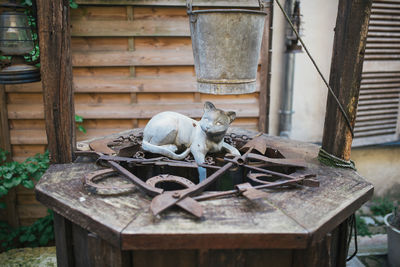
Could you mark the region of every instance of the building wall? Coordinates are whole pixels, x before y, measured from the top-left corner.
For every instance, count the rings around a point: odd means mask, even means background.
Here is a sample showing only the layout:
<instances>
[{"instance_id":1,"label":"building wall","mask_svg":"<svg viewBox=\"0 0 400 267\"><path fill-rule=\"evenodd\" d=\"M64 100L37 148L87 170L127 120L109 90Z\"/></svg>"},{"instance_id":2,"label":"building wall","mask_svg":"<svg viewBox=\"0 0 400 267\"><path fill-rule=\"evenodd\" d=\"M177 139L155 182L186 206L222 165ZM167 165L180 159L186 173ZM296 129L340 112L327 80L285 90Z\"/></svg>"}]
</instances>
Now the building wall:
<instances>
[{"instance_id":1,"label":"building wall","mask_svg":"<svg viewBox=\"0 0 400 267\"><path fill-rule=\"evenodd\" d=\"M400 199L400 148L397 146L376 146L372 147L357 148L352 150L352 160L354 160L358 171L361 175L374 184L375 188L375 196L384 196L386 195L393 198Z\"/></svg>"},{"instance_id":2,"label":"building wall","mask_svg":"<svg viewBox=\"0 0 400 267\"><path fill-rule=\"evenodd\" d=\"M292 131L289 138L309 142L321 143L324 124L327 94L328 90L307 56L305 52L296 54L294 84ZM302 37L312 55L326 78L329 79L329 74L338 4L338 0L313 1L309 0L301 0L302 26ZM359 173L375 185L375 196L390 195L400 197L400 146L371 146L367 147L353 148L351 157L355 162ZM281 98L281 91L284 79L284 48L285 20L279 8L274 6L274 24L273 40L270 119L270 134L279 135L279 113Z\"/></svg>"},{"instance_id":3,"label":"building wall","mask_svg":"<svg viewBox=\"0 0 400 267\"><path fill-rule=\"evenodd\" d=\"M292 132L290 138L293 139L311 142L321 142L325 112L327 89L305 52L295 54L294 98L293 105ZM326 78L329 79L329 74L332 51L335 24L338 5L338 1L317 1L303 0L301 3L302 23L302 37L312 55ZM277 6L274 7L274 22L272 67L271 90L270 125L270 133L277 136L280 132L278 128L281 91L284 79L284 56L285 20L283 15Z\"/></svg>"}]
</instances>

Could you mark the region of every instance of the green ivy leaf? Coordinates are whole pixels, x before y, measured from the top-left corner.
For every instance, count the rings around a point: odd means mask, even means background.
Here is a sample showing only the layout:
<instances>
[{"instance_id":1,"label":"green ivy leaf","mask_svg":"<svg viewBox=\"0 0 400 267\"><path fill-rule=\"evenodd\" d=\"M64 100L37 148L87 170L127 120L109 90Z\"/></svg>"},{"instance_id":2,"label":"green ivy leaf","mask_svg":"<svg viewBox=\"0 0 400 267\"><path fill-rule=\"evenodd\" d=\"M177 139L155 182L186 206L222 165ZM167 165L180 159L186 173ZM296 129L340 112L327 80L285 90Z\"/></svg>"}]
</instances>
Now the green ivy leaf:
<instances>
[{"instance_id":1,"label":"green ivy leaf","mask_svg":"<svg viewBox=\"0 0 400 267\"><path fill-rule=\"evenodd\" d=\"M1 197L7 194L8 192L8 191L5 187L0 185L0 197Z\"/></svg>"},{"instance_id":2,"label":"green ivy leaf","mask_svg":"<svg viewBox=\"0 0 400 267\"><path fill-rule=\"evenodd\" d=\"M39 169L39 166L35 164L31 164L33 163L29 164L26 166L26 169L29 171L27 172L34 173Z\"/></svg>"},{"instance_id":3,"label":"green ivy leaf","mask_svg":"<svg viewBox=\"0 0 400 267\"><path fill-rule=\"evenodd\" d=\"M23 180L21 176L17 177L16 176L13 180L12 178L13 186L19 186L17 185L21 184L22 180Z\"/></svg>"},{"instance_id":4,"label":"green ivy leaf","mask_svg":"<svg viewBox=\"0 0 400 267\"><path fill-rule=\"evenodd\" d=\"M14 185L14 184L13 180L4 180L3 182L3 186L7 189L9 189L13 187Z\"/></svg>"},{"instance_id":5,"label":"green ivy leaf","mask_svg":"<svg viewBox=\"0 0 400 267\"><path fill-rule=\"evenodd\" d=\"M31 242L35 240L36 240L36 236L34 234L30 234L27 239L27 241Z\"/></svg>"},{"instance_id":6,"label":"green ivy leaf","mask_svg":"<svg viewBox=\"0 0 400 267\"><path fill-rule=\"evenodd\" d=\"M31 177L37 181L39 181L42 176L43 176L43 172L38 172L34 173Z\"/></svg>"},{"instance_id":7,"label":"green ivy leaf","mask_svg":"<svg viewBox=\"0 0 400 267\"><path fill-rule=\"evenodd\" d=\"M0 202L0 209L5 209L6 207L6 203L2 202Z\"/></svg>"},{"instance_id":8,"label":"green ivy leaf","mask_svg":"<svg viewBox=\"0 0 400 267\"><path fill-rule=\"evenodd\" d=\"M29 189L33 189L34 188L34 184L32 180L23 180L22 183L23 186Z\"/></svg>"},{"instance_id":9,"label":"green ivy leaf","mask_svg":"<svg viewBox=\"0 0 400 267\"><path fill-rule=\"evenodd\" d=\"M13 174L12 172L8 172L4 174L3 175L4 179L8 180L12 178Z\"/></svg>"},{"instance_id":10,"label":"green ivy leaf","mask_svg":"<svg viewBox=\"0 0 400 267\"><path fill-rule=\"evenodd\" d=\"M81 125L76 126L78 127L78 130L84 133L86 133L87 132L85 128Z\"/></svg>"},{"instance_id":11,"label":"green ivy leaf","mask_svg":"<svg viewBox=\"0 0 400 267\"><path fill-rule=\"evenodd\" d=\"M48 243L49 239L49 237L45 235L42 235L39 240L39 244L42 246L46 245Z\"/></svg>"},{"instance_id":12,"label":"green ivy leaf","mask_svg":"<svg viewBox=\"0 0 400 267\"><path fill-rule=\"evenodd\" d=\"M73 10L74 9L78 8L78 4L74 2L70 2L70 6Z\"/></svg>"},{"instance_id":13,"label":"green ivy leaf","mask_svg":"<svg viewBox=\"0 0 400 267\"><path fill-rule=\"evenodd\" d=\"M32 0L24 0L22 3L22 5L32 6Z\"/></svg>"},{"instance_id":14,"label":"green ivy leaf","mask_svg":"<svg viewBox=\"0 0 400 267\"><path fill-rule=\"evenodd\" d=\"M27 241L27 237L29 236L25 235L21 235L19 239L20 242L23 243Z\"/></svg>"},{"instance_id":15,"label":"green ivy leaf","mask_svg":"<svg viewBox=\"0 0 400 267\"><path fill-rule=\"evenodd\" d=\"M83 121L83 117L75 114L75 122L82 123Z\"/></svg>"}]
</instances>

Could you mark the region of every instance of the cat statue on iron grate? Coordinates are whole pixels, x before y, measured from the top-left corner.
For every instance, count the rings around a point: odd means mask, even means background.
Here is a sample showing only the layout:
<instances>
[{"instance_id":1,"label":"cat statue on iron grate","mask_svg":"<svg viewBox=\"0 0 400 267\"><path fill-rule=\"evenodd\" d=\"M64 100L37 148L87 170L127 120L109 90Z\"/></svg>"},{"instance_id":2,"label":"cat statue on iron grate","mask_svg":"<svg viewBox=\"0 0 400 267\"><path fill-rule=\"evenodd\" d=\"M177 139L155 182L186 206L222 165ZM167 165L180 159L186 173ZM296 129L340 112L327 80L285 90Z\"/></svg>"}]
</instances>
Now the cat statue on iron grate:
<instances>
[{"instance_id":1,"label":"cat statue on iron grate","mask_svg":"<svg viewBox=\"0 0 400 267\"><path fill-rule=\"evenodd\" d=\"M240 152L232 146L224 142L224 136L233 120L236 118L236 113L232 111L225 112L221 109L217 109L211 102L205 102L204 109L204 114L199 122L179 113L169 111L160 113L154 116L148 123L144 129L143 136L142 149L149 152L163 155L176 160L184 160L191 152L197 164L204 164L207 152L215 153L224 150L229 153L240 156ZM204 167L199 167L199 179L201 183L206 177L206 171ZM176 155L177 151L182 148L185 150L181 153Z\"/></svg>"}]
</instances>

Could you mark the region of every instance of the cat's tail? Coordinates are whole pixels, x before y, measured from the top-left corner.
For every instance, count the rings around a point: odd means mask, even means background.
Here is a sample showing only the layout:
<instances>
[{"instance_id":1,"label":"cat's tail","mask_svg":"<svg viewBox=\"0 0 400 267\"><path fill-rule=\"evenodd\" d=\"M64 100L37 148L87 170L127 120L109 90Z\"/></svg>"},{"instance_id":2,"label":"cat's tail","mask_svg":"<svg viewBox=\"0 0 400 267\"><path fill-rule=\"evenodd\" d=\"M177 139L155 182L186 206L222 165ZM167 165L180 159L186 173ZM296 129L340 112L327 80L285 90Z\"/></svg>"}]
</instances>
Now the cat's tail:
<instances>
[{"instance_id":1,"label":"cat's tail","mask_svg":"<svg viewBox=\"0 0 400 267\"><path fill-rule=\"evenodd\" d=\"M149 152L163 155L176 160L182 160L186 158L190 152L190 147L180 154L177 154L165 147L152 144L144 140L142 142L142 149Z\"/></svg>"}]
</instances>

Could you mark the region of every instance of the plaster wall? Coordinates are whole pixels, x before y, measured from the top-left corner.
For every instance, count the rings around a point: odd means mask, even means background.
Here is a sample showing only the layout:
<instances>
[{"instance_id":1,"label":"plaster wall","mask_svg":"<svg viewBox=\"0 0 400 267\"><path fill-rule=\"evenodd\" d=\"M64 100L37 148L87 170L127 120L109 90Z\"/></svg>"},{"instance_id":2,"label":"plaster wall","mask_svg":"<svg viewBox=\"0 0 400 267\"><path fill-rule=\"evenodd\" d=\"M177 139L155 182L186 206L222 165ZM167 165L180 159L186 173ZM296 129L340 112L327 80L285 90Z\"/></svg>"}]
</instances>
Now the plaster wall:
<instances>
[{"instance_id":1,"label":"plaster wall","mask_svg":"<svg viewBox=\"0 0 400 267\"><path fill-rule=\"evenodd\" d=\"M312 64L306 53L304 52L295 54L294 94L293 101L292 131L290 138L293 139L311 142L321 142L322 136L325 113L326 99L328 90ZM321 1L301 0L302 25L302 38L327 80L329 79L329 74L332 51L335 24L338 6L338 0L325 0ZM273 49L272 64L270 123L270 134L277 135L279 134L278 124L281 99L281 91L284 79L284 60L285 42L284 44L286 22L283 15L276 5L274 11Z\"/></svg>"},{"instance_id":2,"label":"plaster wall","mask_svg":"<svg viewBox=\"0 0 400 267\"><path fill-rule=\"evenodd\" d=\"M326 101L328 90L307 56L305 52L296 54L295 59L293 110L291 139L317 143L321 143L325 117ZM301 0L302 26L302 37L308 48L327 80L329 80L329 74L338 5L338 0L325 0L321 1ZM400 199L400 146L374 146L373 147L353 148L351 158L355 161L358 172L375 185L375 196L390 195ZM279 135L279 110L282 97L281 90L284 83L284 62L285 42L284 44L286 22L279 8L275 4L274 11L273 30L271 94L269 134L274 135ZM285 2L281 0L282 6Z\"/></svg>"},{"instance_id":3,"label":"plaster wall","mask_svg":"<svg viewBox=\"0 0 400 267\"><path fill-rule=\"evenodd\" d=\"M357 169L360 174L373 184L375 188L374 195L377 196L389 196L396 199L400 199L400 148L397 146L377 146L373 147L356 148L352 150L352 159L355 163Z\"/></svg>"}]
</instances>

